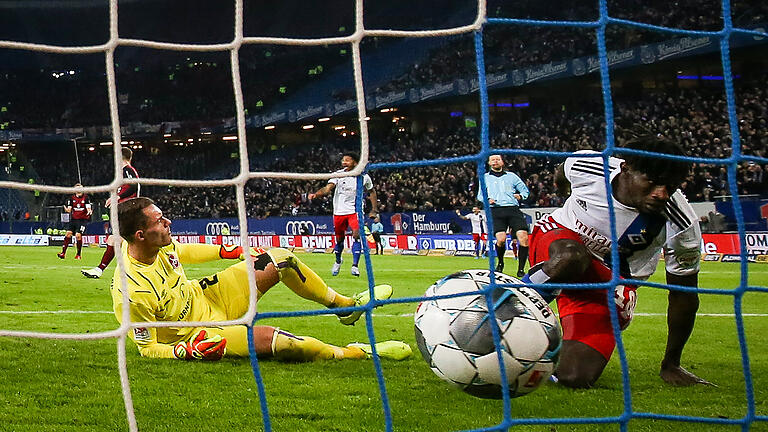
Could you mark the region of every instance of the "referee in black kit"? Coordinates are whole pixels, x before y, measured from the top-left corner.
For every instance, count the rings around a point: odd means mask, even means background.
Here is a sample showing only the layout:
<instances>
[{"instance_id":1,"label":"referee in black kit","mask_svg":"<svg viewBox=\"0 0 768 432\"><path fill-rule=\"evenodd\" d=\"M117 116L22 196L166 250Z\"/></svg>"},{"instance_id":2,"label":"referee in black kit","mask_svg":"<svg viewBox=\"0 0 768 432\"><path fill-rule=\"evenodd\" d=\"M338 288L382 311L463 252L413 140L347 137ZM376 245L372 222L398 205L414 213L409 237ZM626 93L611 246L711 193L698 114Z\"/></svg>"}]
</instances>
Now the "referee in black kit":
<instances>
[{"instance_id":1,"label":"referee in black kit","mask_svg":"<svg viewBox=\"0 0 768 432\"><path fill-rule=\"evenodd\" d=\"M514 231L519 244L517 277L525 276L524 268L528 257L528 225L522 212L519 207L521 201L527 199L530 193L527 187L520 177L513 173L504 170L504 162L500 154L494 154L489 157L488 162L490 169L484 176L487 190L494 233L496 241L495 245L498 261L496 271L502 272L504 268L504 256L506 249L507 230ZM478 200L482 201L482 191L478 191Z\"/></svg>"}]
</instances>

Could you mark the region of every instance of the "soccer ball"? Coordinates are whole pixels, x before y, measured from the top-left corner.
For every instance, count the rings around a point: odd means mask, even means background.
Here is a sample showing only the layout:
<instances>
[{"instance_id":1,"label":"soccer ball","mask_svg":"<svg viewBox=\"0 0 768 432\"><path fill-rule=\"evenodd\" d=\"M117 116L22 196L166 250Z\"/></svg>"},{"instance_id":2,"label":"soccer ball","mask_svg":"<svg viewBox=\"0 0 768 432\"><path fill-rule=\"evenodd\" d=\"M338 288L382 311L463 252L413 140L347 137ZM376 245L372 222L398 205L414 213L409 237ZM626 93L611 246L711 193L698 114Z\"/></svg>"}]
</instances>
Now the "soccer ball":
<instances>
[{"instance_id":1,"label":"soccer ball","mask_svg":"<svg viewBox=\"0 0 768 432\"><path fill-rule=\"evenodd\" d=\"M490 272L486 270L463 270L439 280L426 291L425 297L441 296L460 293L472 293L464 296L423 300L415 312L415 334L418 347L423 357L434 373L444 380L475 396L483 398L502 398L500 366L493 339L486 298L483 292L490 284ZM500 346L505 368L510 397L518 397L530 393L551 376L557 366L562 339L562 331L557 318L551 309L535 290L525 287L518 279L496 272L496 283L521 285L513 288L497 288L492 293L495 309L495 317L500 333Z\"/></svg>"}]
</instances>

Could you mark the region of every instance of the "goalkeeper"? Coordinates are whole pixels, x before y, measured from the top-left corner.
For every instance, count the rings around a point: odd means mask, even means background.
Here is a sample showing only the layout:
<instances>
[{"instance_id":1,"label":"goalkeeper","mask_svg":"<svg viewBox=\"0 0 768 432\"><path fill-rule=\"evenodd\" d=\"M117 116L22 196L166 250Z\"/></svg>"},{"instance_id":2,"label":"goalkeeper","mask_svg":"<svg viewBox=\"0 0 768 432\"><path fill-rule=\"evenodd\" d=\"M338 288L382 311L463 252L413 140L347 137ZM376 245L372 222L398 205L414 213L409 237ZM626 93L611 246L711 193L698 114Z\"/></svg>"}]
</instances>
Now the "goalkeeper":
<instances>
[{"instance_id":1,"label":"goalkeeper","mask_svg":"<svg viewBox=\"0 0 768 432\"><path fill-rule=\"evenodd\" d=\"M249 289L246 262L241 262L208 277L197 280L188 280L181 264L200 263L220 259L239 259L243 253L240 247L178 243L173 241L170 234L171 221L163 216L162 212L149 198L134 198L119 204L118 211L122 237L127 241L122 252L127 265L126 278L130 301L130 317L132 322L175 321L221 321L241 318L249 307ZM225 356L248 357L247 326L236 325L224 327L136 327L130 334L143 357L213 360L218 360ZM276 248L269 251L253 250L258 299L280 280L299 296L333 308L359 306L370 301L367 291L351 298L335 292L312 270L286 249ZM330 345L311 337L300 337L270 326L253 326L253 334L256 354L260 357L272 357L288 361L308 361L324 359L359 359L369 357L372 351L370 345L352 344L342 347ZM407 344L397 341L387 341L376 345L379 356L402 360L410 355L411 349ZM114 311L119 322L122 318L123 296L118 272L116 272L111 289ZM341 322L347 325L354 324L362 314L360 310L338 315ZM374 288L376 299L390 298L393 289L386 284Z\"/></svg>"}]
</instances>

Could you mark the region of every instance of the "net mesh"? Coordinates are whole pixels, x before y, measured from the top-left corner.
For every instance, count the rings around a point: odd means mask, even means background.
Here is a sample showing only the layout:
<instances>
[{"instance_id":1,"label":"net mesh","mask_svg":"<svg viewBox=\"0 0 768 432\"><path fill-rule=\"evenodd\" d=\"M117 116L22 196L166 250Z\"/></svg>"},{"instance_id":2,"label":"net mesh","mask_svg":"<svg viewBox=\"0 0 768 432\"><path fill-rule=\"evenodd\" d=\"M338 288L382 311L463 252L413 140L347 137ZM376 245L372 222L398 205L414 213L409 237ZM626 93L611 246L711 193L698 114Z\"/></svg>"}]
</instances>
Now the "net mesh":
<instances>
[{"instance_id":1,"label":"net mesh","mask_svg":"<svg viewBox=\"0 0 768 432\"><path fill-rule=\"evenodd\" d=\"M331 177L358 176L357 217L362 221L362 174L366 171L468 163L475 163L486 209L488 201L483 178L484 164L490 154L488 97L483 49L483 29L487 26L531 26L594 29L597 43L600 79L605 115L605 149L595 157L602 158L607 180L609 157L618 153L614 136L614 117L606 43L606 26L619 25L675 35L717 37L719 42L731 139L731 156L723 159L684 157L650 154L662 158L678 158L692 162L722 165L728 168L730 195L738 198L737 167L743 161L766 163L768 159L742 154L735 103L730 56L730 37L735 34L768 37L765 32L733 27L729 0L722 0L723 29L716 31L698 31L658 26L611 17L606 0L599 0L599 17L594 21L557 21L503 18L487 18L485 0L477 1L477 16L471 24L447 29L418 31L365 29L362 0L355 1L355 32L347 36L309 39L268 37L245 37L243 33L243 0L235 0L234 38L229 42L216 44L178 44L120 37L118 30L118 0L109 0L109 39L105 44L71 47L0 40L0 48L62 54L104 54L114 154L114 179L110 184L81 188L86 193L109 192L114 203L118 185L129 183L195 187L236 187L239 226L247 226L244 186L248 180L258 178L325 180ZM180 180L155 178L123 179L120 153L121 133L115 77L114 51L121 45L174 51L229 52L235 103L240 173L230 180ZM249 165L246 138L246 123L240 75L239 51L242 46L258 44L317 46L348 43L351 47L360 137L360 162L354 170L343 174L275 172L251 172ZM474 40L482 122L480 130L481 151L474 155L442 159L370 164L365 94L362 75L360 44L365 37L440 37L474 32ZM756 415L753 383L742 312L742 300L745 293L752 291L768 292L767 288L748 285L746 250L741 248L740 285L734 290L692 288L631 280L622 281L656 288L732 296L745 383L746 414L741 418L730 419L659 414L633 411L627 360L620 334L615 309L610 309L622 373L624 412L618 416L586 418L513 418L507 384L503 383L503 422L476 431L502 430L520 424L589 424L616 423L625 432L631 419L653 419L718 424L739 425L747 431L754 422L767 422L768 417ZM93 333L59 333L0 330L0 336L51 339L90 340L114 338L117 342L119 371L125 407L130 431L138 431L126 364L126 341L128 332L137 327L193 327L205 325L245 325L252 327L256 320L256 290L251 288L250 309L241 319L222 322L165 322L135 323L129 320L127 290L124 294L122 325L115 330ZM420 302L422 297L402 297L383 301L375 300L361 307L365 313L366 330L374 351L373 359L387 432L394 429L384 376L375 347L372 309L383 304ZM259 395L264 430L272 431L268 400L252 338L249 331L250 360ZM73 187L33 185L0 180L0 187L58 193L73 193ZM573 287L612 290L618 283L618 249L615 240L612 244L613 280L599 284L578 284ZM572 153L512 149L493 149L494 154L525 155L537 157L564 157ZM259 313L258 319L327 314L325 310ZM733 201L741 245L746 244L743 213L739 199ZM370 293L375 283L374 269L366 242L362 242ZM500 351L500 333L495 320L490 320L502 376L506 374ZM116 205L111 207L110 214L114 230L119 236L119 224ZM124 263L117 244L118 272L125 285ZM611 237L616 239L616 221L611 202ZM253 266L248 265L249 286L256 287ZM247 230L241 230L240 244L248 244ZM484 293L490 298L490 292L501 284L492 283ZM495 255L491 249L490 269L495 267ZM622 149L621 153L645 153ZM606 187L610 195L611 185L606 179ZM252 256L245 259L252 265Z\"/></svg>"}]
</instances>

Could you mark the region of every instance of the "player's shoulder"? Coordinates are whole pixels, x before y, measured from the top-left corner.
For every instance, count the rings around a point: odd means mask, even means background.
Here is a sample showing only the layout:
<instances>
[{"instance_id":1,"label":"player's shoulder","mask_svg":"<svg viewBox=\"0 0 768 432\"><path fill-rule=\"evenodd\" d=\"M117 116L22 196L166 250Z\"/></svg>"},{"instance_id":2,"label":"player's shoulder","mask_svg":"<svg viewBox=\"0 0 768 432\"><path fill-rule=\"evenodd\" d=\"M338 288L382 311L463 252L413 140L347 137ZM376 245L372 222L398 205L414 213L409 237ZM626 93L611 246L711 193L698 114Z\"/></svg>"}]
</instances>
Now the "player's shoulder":
<instances>
[{"instance_id":1,"label":"player's shoulder","mask_svg":"<svg viewBox=\"0 0 768 432\"><path fill-rule=\"evenodd\" d=\"M160 248L160 252L161 252L167 255L173 253L178 253L179 250L181 246L182 245L175 240L171 240L171 244L164 246Z\"/></svg>"},{"instance_id":2,"label":"player's shoulder","mask_svg":"<svg viewBox=\"0 0 768 432\"><path fill-rule=\"evenodd\" d=\"M602 153L592 150L577 151L573 156L567 158L564 164L564 173L572 183L574 178L583 178L584 180L593 179L602 179L605 177L604 160L600 155ZM608 163L609 172L613 172L619 169L621 164L622 160L614 157L610 157Z\"/></svg>"},{"instance_id":3,"label":"player's shoulder","mask_svg":"<svg viewBox=\"0 0 768 432\"><path fill-rule=\"evenodd\" d=\"M686 229L692 226L697 219L696 214L692 207L682 192L678 188L672 195L666 205L664 211L665 215L670 222L681 229Z\"/></svg>"},{"instance_id":4,"label":"player's shoulder","mask_svg":"<svg viewBox=\"0 0 768 432\"><path fill-rule=\"evenodd\" d=\"M138 172L135 167L134 167L130 164L123 166L123 172L126 174L128 174L138 177Z\"/></svg>"}]
</instances>

